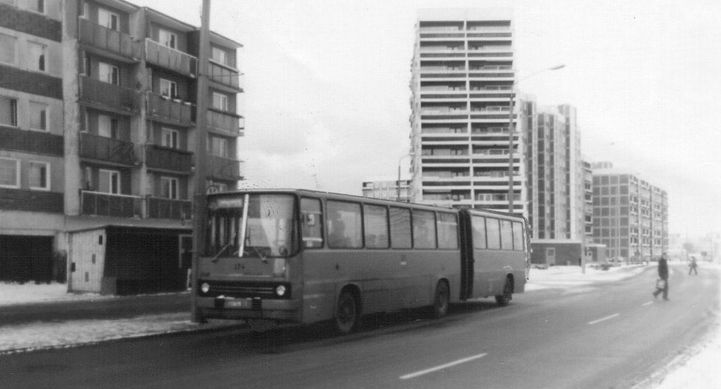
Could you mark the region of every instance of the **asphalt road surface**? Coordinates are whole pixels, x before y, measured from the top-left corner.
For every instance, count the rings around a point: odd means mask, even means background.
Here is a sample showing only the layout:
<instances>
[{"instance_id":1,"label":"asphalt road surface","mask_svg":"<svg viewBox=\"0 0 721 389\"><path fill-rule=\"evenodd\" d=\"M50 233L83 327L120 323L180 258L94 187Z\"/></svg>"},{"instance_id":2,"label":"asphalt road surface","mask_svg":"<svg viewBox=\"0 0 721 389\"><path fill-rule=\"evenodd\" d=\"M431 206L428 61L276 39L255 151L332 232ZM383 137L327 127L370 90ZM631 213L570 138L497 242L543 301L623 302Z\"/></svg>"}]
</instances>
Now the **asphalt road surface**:
<instances>
[{"instance_id":1,"label":"asphalt road surface","mask_svg":"<svg viewBox=\"0 0 721 389\"><path fill-rule=\"evenodd\" d=\"M489 299L454 307L446 319L429 320L419 312L370 317L361 332L348 336L335 336L324 326L277 329L258 337L243 329L145 338L69 349L0 356L0 386L24 388L154 387L163 388L538 388L627 388L643 380L693 345L712 328L719 315L719 271L702 268L698 276L687 276L683 267L671 265L670 301L657 300L651 295L656 275L652 267L637 277L573 291L545 290L516 295L510 306L499 308Z\"/></svg>"}]
</instances>

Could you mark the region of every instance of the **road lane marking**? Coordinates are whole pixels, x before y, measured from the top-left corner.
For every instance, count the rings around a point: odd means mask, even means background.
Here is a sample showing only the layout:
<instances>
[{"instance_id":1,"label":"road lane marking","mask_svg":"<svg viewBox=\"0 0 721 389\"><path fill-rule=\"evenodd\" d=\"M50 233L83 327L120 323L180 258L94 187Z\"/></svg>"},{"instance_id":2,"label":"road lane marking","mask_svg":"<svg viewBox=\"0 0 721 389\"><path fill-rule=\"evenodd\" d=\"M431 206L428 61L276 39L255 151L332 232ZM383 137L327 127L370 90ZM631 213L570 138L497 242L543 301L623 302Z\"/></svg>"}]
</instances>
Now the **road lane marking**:
<instances>
[{"instance_id":1,"label":"road lane marking","mask_svg":"<svg viewBox=\"0 0 721 389\"><path fill-rule=\"evenodd\" d=\"M654 303L652 302L654 301L649 301L641 305L644 306L648 306Z\"/></svg>"},{"instance_id":2,"label":"road lane marking","mask_svg":"<svg viewBox=\"0 0 721 389\"><path fill-rule=\"evenodd\" d=\"M619 313L616 313L611 315L592 321L588 322L589 325L594 325L601 322L614 318L620 315Z\"/></svg>"},{"instance_id":3,"label":"road lane marking","mask_svg":"<svg viewBox=\"0 0 721 389\"><path fill-rule=\"evenodd\" d=\"M461 359L441 365L416 372L404 375L399 377L401 380L405 380L413 378L447 368L481 358L487 355L487 353L483 353Z\"/></svg>"}]
</instances>

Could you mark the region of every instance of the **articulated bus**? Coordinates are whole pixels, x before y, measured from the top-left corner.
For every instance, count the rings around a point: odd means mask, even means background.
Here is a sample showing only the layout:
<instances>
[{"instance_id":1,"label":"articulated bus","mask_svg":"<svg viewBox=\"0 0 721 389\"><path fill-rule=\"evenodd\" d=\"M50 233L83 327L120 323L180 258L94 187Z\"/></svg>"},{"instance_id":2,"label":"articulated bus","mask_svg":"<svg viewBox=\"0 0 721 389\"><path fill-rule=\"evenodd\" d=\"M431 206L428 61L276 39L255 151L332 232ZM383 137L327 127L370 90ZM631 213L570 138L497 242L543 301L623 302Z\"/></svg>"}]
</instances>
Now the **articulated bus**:
<instances>
[{"instance_id":1,"label":"articulated bus","mask_svg":"<svg viewBox=\"0 0 721 389\"><path fill-rule=\"evenodd\" d=\"M524 217L488 211L438 207L307 190L254 189L208 195L208 217L205 246L198 262L198 280L195 289L196 310L201 318L245 319L253 329L283 323L307 324L322 321L332 321L340 334L356 330L361 315L423 307L429 307L434 317L444 317L450 304L483 297L494 297L499 305L508 305L513 293L524 292L529 262L529 245Z\"/></svg>"}]
</instances>

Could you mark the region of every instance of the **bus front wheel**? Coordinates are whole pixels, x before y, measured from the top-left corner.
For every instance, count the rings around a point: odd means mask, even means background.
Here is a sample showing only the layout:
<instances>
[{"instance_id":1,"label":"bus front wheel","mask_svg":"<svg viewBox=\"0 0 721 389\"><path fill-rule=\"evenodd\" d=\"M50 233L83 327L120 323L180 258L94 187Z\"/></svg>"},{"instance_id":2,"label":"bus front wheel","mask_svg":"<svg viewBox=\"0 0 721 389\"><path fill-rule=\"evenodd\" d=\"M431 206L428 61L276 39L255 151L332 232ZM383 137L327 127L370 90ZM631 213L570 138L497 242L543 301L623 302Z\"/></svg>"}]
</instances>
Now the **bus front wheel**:
<instances>
[{"instance_id":1,"label":"bus front wheel","mask_svg":"<svg viewBox=\"0 0 721 389\"><path fill-rule=\"evenodd\" d=\"M360 313L356 297L350 290L344 290L338 299L335 316L335 326L337 331L341 334L347 334L354 331L358 325Z\"/></svg>"},{"instance_id":2,"label":"bus front wheel","mask_svg":"<svg viewBox=\"0 0 721 389\"><path fill-rule=\"evenodd\" d=\"M514 288L513 280L509 275L506 279L502 295L496 295L495 298L498 306L505 306L509 304L512 299L512 295Z\"/></svg>"}]
</instances>

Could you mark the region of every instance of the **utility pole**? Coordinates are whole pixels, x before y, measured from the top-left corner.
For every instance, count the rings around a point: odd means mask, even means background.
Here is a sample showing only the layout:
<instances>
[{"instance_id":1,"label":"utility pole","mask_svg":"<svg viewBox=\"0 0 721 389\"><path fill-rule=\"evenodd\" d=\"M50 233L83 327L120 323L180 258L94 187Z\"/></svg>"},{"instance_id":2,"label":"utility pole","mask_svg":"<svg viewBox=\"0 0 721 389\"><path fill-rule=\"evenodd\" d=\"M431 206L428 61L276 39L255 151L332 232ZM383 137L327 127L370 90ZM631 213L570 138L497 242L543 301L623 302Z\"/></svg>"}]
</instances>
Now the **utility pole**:
<instances>
[{"instance_id":1,"label":"utility pole","mask_svg":"<svg viewBox=\"0 0 721 389\"><path fill-rule=\"evenodd\" d=\"M207 149L207 122L208 82L207 78L209 53L210 49L209 38L210 0L202 0L201 24L199 33L197 81L196 116L195 185L193 208L193 245L192 268L191 309L191 321L198 322L202 320L196 306L199 265L199 257L203 253L205 244L206 209L207 165L206 159Z\"/></svg>"}]
</instances>

